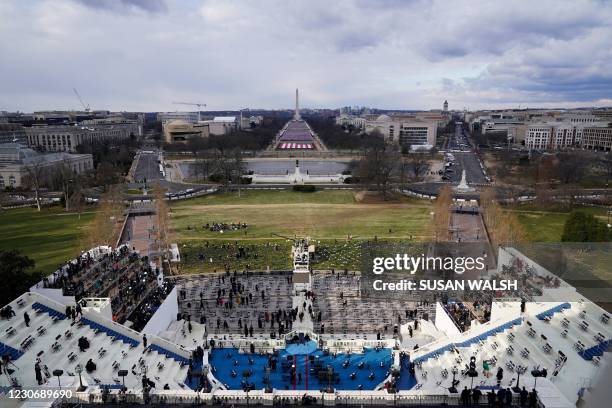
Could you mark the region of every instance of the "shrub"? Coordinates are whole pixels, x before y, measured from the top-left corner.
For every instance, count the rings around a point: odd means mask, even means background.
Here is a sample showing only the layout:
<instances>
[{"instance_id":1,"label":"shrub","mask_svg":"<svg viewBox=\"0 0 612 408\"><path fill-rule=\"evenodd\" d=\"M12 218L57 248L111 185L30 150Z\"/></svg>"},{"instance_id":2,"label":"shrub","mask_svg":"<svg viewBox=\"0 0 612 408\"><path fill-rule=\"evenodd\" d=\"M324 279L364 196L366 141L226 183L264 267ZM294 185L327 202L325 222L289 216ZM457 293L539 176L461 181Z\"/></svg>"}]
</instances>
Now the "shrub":
<instances>
[{"instance_id":1,"label":"shrub","mask_svg":"<svg viewBox=\"0 0 612 408\"><path fill-rule=\"evenodd\" d=\"M316 186L314 185L295 185L291 188L296 192L304 192L311 193L316 191Z\"/></svg>"}]
</instances>

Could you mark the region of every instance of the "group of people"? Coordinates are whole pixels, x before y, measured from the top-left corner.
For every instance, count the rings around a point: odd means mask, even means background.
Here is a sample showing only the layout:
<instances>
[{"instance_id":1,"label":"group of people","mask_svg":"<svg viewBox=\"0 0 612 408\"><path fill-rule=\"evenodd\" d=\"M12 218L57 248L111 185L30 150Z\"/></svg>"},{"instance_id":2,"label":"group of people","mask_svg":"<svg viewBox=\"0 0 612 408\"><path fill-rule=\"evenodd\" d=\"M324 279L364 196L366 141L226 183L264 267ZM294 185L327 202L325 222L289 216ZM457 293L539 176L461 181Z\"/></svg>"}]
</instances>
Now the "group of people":
<instances>
[{"instance_id":1,"label":"group of people","mask_svg":"<svg viewBox=\"0 0 612 408\"><path fill-rule=\"evenodd\" d=\"M16 315L11 305L8 305L1 309L0 310L0 316L2 319L6 319L8 320L15 316Z\"/></svg>"},{"instance_id":2,"label":"group of people","mask_svg":"<svg viewBox=\"0 0 612 408\"><path fill-rule=\"evenodd\" d=\"M253 337L256 331L260 332L269 328L276 332L283 333L290 329L296 315L291 309L290 287L292 279L290 274L265 274L267 279L259 280L262 274L245 271L241 273L223 273L196 280L198 286L194 287L187 282L179 284L179 307L183 316L193 316L202 324L208 323L209 330L216 328L217 332L223 331L227 333L242 333L248 337Z\"/></svg>"},{"instance_id":3,"label":"group of people","mask_svg":"<svg viewBox=\"0 0 612 408\"><path fill-rule=\"evenodd\" d=\"M508 407L512 406L513 400L513 391L509 388L499 388L497 392L491 390L486 393L487 403L489 407ZM483 393L479 388L469 389L466 385L460 394L460 398L462 406L470 406L474 405L479 406ZM529 393L524 386L519 393L519 402L521 407L537 408L538 404L537 391L534 389Z\"/></svg>"},{"instance_id":4,"label":"group of people","mask_svg":"<svg viewBox=\"0 0 612 408\"><path fill-rule=\"evenodd\" d=\"M470 310L461 303L444 303L444 308L460 330L462 332L464 332L470 328L471 322L474 318Z\"/></svg>"},{"instance_id":5,"label":"group of people","mask_svg":"<svg viewBox=\"0 0 612 408\"><path fill-rule=\"evenodd\" d=\"M211 232L218 232L222 233L225 231L232 231L245 230L249 227L247 223L239 222L235 223L215 222L210 223L206 223L202 228ZM187 225L187 230L197 229L197 226L192 227L191 225Z\"/></svg>"},{"instance_id":6,"label":"group of people","mask_svg":"<svg viewBox=\"0 0 612 408\"><path fill-rule=\"evenodd\" d=\"M104 253L95 258L88 252L81 255L74 260L66 264L57 270L52 274L51 279L47 278L43 278L43 286L48 287L62 289L65 296L72 296L83 297L96 295L86 292L98 289L96 283L100 278L110 272L120 269L123 264L131 258L137 258L136 254L131 252L128 246L122 246L116 250L108 253Z\"/></svg>"}]
</instances>

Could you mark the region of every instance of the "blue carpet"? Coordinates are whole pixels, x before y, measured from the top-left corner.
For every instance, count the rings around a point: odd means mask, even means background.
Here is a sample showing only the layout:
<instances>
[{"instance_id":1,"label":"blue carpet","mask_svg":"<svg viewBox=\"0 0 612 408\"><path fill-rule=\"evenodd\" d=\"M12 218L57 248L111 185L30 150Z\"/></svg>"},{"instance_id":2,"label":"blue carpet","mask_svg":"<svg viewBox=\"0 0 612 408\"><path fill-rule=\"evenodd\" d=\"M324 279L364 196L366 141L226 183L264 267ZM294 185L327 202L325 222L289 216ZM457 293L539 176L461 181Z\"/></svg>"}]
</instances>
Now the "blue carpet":
<instances>
[{"instance_id":1,"label":"blue carpet","mask_svg":"<svg viewBox=\"0 0 612 408\"><path fill-rule=\"evenodd\" d=\"M317 342L312 340L302 344L291 344L285 348L288 355L309 355L317 350Z\"/></svg>"},{"instance_id":2,"label":"blue carpet","mask_svg":"<svg viewBox=\"0 0 612 408\"><path fill-rule=\"evenodd\" d=\"M417 383L417 381L415 377L411 375L409 370L410 364L410 357L407 355L403 355L400 359L400 375L397 387L398 390L409 390L413 388Z\"/></svg>"},{"instance_id":3,"label":"blue carpet","mask_svg":"<svg viewBox=\"0 0 612 408\"><path fill-rule=\"evenodd\" d=\"M291 355L285 350L278 352L276 370L270 370L270 385L276 389L319 390L328 386L327 366L331 366L336 374L336 379L332 385L337 389L350 390L358 390L360 384L363 390L372 390L387 377L392 364L392 355L390 349L367 349L363 354L338 354L335 358L331 355L325 355L321 350L317 350L308 355ZM218 348L211 351L209 355L209 361L213 368L213 375L230 389L236 390L241 389L248 383L255 389L265 389L264 379L265 369L268 365L268 356L256 354L240 354L236 348ZM296 372L295 379L291 375L291 367L294 363ZM348 360L350 364L344 369L343 364ZM355 373L355 379L350 378L351 373ZM370 373L374 373L374 378L369 379ZM236 373L236 377L232 377L232 370ZM363 361L363 368L358 367Z\"/></svg>"}]
</instances>

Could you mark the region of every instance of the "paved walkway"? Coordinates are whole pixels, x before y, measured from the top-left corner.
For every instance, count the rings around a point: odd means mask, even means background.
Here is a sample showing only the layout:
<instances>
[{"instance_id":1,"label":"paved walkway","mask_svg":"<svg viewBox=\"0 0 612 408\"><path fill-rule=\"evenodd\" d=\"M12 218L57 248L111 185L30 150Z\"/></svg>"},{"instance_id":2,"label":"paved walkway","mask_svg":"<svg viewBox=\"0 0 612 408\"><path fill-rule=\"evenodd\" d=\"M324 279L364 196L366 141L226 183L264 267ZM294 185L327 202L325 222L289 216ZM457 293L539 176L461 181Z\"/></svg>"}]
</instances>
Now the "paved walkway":
<instances>
[{"instance_id":1,"label":"paved walkway","mask_svg":"<svg viewBox=\"0 0 612 408\"><path fill-rule=\"evenodd\" d=\"M293 324L292 330L305 330L314 331L314 325L311 317L308 311L309 306L312 306L312 302L310 299L306 299L305 293L300 292L299 294L293 297L293 308L298 308L298 317L299 313L303 312L304 316L301 322L299 316ZM306 303L306 307L304 309L304 303Z\"/></svg>"}]
</instances>

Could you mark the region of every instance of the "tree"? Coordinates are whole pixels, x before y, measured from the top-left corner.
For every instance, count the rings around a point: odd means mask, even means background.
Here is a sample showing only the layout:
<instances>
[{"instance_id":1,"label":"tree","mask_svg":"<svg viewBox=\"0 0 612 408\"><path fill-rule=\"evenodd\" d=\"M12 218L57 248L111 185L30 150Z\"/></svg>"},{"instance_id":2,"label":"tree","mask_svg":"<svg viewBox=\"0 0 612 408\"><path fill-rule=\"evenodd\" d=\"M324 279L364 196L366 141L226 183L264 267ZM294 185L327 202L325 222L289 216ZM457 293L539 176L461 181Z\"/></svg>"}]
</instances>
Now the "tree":
<instances>
[{"instance_id":1,"label":"tree","mask_svg":"<svg viewBox=\"0 0 612 408\"><path fill-rule=\"evenodd\" d=\"M498 245L512 243L519 243L524 241L526 237L525 231L522 225L514 213L503 210L497 201L493 189L489 188L481 192L480 201L480 206L482 210L483 219L490 237L492 245Z\"/></svg>"},{"instance_id":2,"label":"tree","mask_svg":"<svg viewBox=\"0 0 612 408\"><path fill-rule=\"evenodd\" d=\"M206 139L200 136L195 136L189 138L186 143L187 147L195 157L197 157L199 152L207 147L208 143L207 143Z\"/></svg>"},{"instance_id":3,"label":"tree","mask_svg":"<svg viewBox=\"0 0 612 408\"><path fill-rule=\"evenodd\" d=\"M78 219L80 220L81 219L81 215L85 207L85 197L81 190L80 189L75 191L71 194L69 199L70 203L70 208L72 208L72 210L78 214Z\"/></svg>"},{"instance_id":4,"label":"tree","mask_svg":"<svg viewBox=\"0 0 612 408\"><path fill-rule=\"evenodd\" d=\"M156 238L157 242L157 247L162 257L165 257L168 253L170 247L169 218L170 209L167 202L165 194L167 190L158 183L156 183L153 189L153 194L155 202L155 206L157 226L156 230L157 234Z\"/></svg>"},{"instance_id":5,"label":"tree","mask_svg":"<svg viewBox=\"0 0 612 408\"><path fill-rule=\"evenodd\" d=\"M429 156L425 154L419 153L413 153L408 156L406 161L407 167L410 171L412 177L414 181L420 181L425 174L429 166Z\"/></svg>"},{"instance_id":6,"label":"tree","mask_svg":"<svg viewBox=\"0 0 612 408\"><path fill-rule=\"evenodd\" d=\"M232 179L237 186L238 190L238 195L240 198L241 192L242 177L246 170L246 164L243 157L241 149L234 149L231 153L229 160L231 169L231 175Z\"/></svg>"},{"instance_id":7,"label":"tree","mask_svg":"<svg viewBox=\"0 0 612 408\"><path fill-rule=\"evenodd\" d=\"M612 237L612 233L605 223L595 218L595 216L581 211L572 211L565 223L562 235L561 241L566 242L608 242Z\"/></svg>"},{"instance_id":8,"label":"tree","mask_svg":"<svg viewBox=\"0 0 612 408\"><path fill-rule=\"evenodd\" d=\"M608 151L601 156L599 162L600 167L603 171L605 175L606 179L606 183L605 184L607 188L609 186L609 182L612 177L612 152Z\"/></svg>"},{"instance_id":9,"label":"tree","mask_svg":"<svg viewBox=\"0 0 612 408\"><path fill-rule=\"evenodd\" d=\"M124 208L122 192L118 186L108 186L106 190L98 200L98 209L85 237L85 241L84 250L101 245L115 246L117 238L117 223L122 217Z\"/></svg>"},{"instance_id":10,"label":"tree","mask_svg":"<svg viewBox=\"0 0 612 408\"><path fill-rule=\"evenodd\" d=\"M95 171L95 184L103 186L107 186L115 184L119 181L119 179L116 168L112 163L105 161L98 164Z\"/></svg>"},{"instance_id":11,"label":"tree","mask_svg":"<svg viewBox=\"0 0 612 408\"><path fill-rule=\"evenodd\" d=\"M361 159L358 169L358 176L362 182L368 184L382 195L385 200L387 199L392 180L398 173L401 157L398 152L393 150L390 146L384 146L380 147L373 147L367 150L365 155Z\"/></svg>"},{"instance_id":12,"label":"tree","mask_svg":"<svg viewBox=\"0 0 612 408\"><path fill-rule=\"evenodd\" d=\"M81 181L79 175L71 168L69 162L66 160L63 161L51 169L51 185L53 189L62 191L65 206L65 210L69 212L71 202L70 198L72 194L82 189Z\"/></svg>"},{"instance_id":13,"label":"tree","mask_svg":"<svg viewBox=\"0 0 612 408\"><path fill-rule=\"evenodd\" d=\"M439 191L433 206L433 214L432 225L434 240L437 241L447 241L449 237L449 229L451 217L451 207L453 200L453 195L451 189L448 185L443 185Z\"/></svg>"},{"instance_id":14,"label":"tree","mask_svg":"<svg viewBox=\"0 0 612 408\"><path fill-rule=\"evenodd\" d=\"M25 167L26 172L26 176L24 180L24 185L35 193L35 200L37 207L37 209L40 213L41 209L40 191L45 183L46 178L45 171L45 167L39 162L37 161Z\"/></svg>"},{"instance_id":15,"label":"tree","mask_svg":"<svg viewBox=\"0 0 612 408\"><path fill-rule=\"evenodd\" d=\"M0 250L0 279L3 283L0 286L0 298L4 304L9 302L28 290L31 286L38 282L42 278L42 274L34 272L35 263L32 259L22 254L16 249L9 250Z\"/></svg>"},{"instance_id":16,"label":"tree","mask_svg":"<svg viewBox=\"0 0 612 408\"><path fill-rule=\"evenodd\" d=\"M585 159L575 152L562 152L557 156L556 173L559 180L564 184L576 183L576 182L580 181L585 171Z\"/></svg>"}]
</instances>

